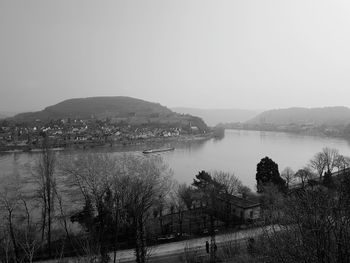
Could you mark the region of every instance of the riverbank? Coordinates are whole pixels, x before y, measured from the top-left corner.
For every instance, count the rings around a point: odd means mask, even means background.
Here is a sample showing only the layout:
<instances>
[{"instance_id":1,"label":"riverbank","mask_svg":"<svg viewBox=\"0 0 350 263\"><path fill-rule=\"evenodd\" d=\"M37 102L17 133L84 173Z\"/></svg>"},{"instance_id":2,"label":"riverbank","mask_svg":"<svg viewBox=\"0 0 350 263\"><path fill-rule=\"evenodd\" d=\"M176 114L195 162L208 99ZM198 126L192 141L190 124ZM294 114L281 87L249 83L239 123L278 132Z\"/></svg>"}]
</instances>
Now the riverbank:
<instances>
[{"instance_id":1,"label":"riverbank","mask_svg":"<svg viewBox=\"0 0 350 263\"><path fill-rule=\"evenodd\" d=\"M61 145L60 147L56 147L50 148L54 151L73 150L85 150L99 148L127 147L130 146L145 146L146 148L150 145L155 144L169 144L179 142L204 141L209 139L214 138L214 134L211 132L205 134L189 135L184 135L169 137L162 137L139 139L128 139L117 141L100 142L80 141L67 143L66 145ZM40 152L43 150L40 148L33 148L27 145L11 145L0 147L0 153L4 154L11 153L33 153Z\"/></svg>"},{"instance_id":2,"label":"riverbank","mask_svg":"<svg viewBox=\"0 0 350 263\"><path fill-rule=\"evenodd\" d=\"M304 130L306 131L301 130L297 130L279 129L273 129L253 128L244 128L234 127L236 128L228 127L230 128L225 128L225 130L231 130L246 131L267 132L273 132L291 134L295 135L308 136L324 138L344 139L350 141L350 137L345 136L339 133L325 133L320 131L314 130Z\"/></svg>"}]
</instances>

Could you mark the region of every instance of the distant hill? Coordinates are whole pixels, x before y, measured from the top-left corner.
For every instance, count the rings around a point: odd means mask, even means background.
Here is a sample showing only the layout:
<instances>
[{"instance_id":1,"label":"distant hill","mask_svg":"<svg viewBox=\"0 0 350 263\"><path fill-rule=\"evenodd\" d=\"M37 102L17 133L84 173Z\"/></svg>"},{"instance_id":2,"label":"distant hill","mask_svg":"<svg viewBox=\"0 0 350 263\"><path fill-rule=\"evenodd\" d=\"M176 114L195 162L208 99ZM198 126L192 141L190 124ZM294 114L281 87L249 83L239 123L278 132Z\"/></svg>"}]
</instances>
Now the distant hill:
<instances>
[{"instance_id":1,"label":"distant hill","mask_svg":"<svg viewBox=\"0 0 350 263\"><path fill-rule=\"evenodd\" d=\"M322 108L295 108L279 109L269 110L262 113L246 122L246 123L251 124L272 124L277 125L300 124L331 125L342 125L350 123L350 109L346 107L326 107Z\"/></svg>"},{"instance_id":2,"label":"distant hill","mask_svg":"<svg viewBox=\"0 0 350 263\"><path fill-rule=\"evenodd\" d=\"M66 100L55 105L47 107L43 111L22 113L15 116L13 120L20 121L32 121L38 119L43 120L65 118L79 118L83 119L90 118L97 118L97 119L117 117L140 116L150 116L153 114L165 115L173 112L165 107L157 103L153 103L138 99L127 97L117 96L119 97L99 97L79 98Z\"/></svg>"},{"instance_id":3,"label":"distant hill","mask_svg":"<svg viewBox=\"0 0 350 263\"><path fill-rule=\"evenodd\" d=\"M214 126L220 123L244 122L256 116L261 111L254 110L232 109L202 109L190 108L179 107L171 109L174 111L180 113L193 115L201 117L209 126Z\"/></svg>"},{"instance_id":4,"label":"distant hill","mask_svg":"<svg viewBox=\"0 0 350 263\"><path fill-rule=\"evenodd\" d=\"M22 113L13 117L12 120L16 122L32 122L36 120L46 121L60 119L65 119L69 118L74 119L89 119L93 118L98 119L104 119L108 118L115 122L124 121L128 123L137 125L140 124L159 123L164 125L177 123L183 126L189 126L194 125L203 130L208 128L202 119L194 116L178 114L163 106L158 103L154 103L135 98L120 96L115 97L96 97L69 99L52 106L46 107L43 111Z\"/></svg>"}]
</instances>

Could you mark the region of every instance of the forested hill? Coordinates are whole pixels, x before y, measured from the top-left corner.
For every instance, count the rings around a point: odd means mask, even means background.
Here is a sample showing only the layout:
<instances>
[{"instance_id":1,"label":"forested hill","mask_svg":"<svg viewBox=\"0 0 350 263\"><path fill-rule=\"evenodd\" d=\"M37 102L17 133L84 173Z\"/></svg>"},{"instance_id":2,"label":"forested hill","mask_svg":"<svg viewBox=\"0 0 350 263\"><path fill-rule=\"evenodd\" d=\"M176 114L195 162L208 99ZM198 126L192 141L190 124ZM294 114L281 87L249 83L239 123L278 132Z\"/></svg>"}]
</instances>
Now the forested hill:
<instances>
[{"instance_id":1,"label":"forested hill","mask_svg":"<svg viewBox=\"0 0 350 263\"><path fill-rule=\"evenodd\" d=\"M171 113L171 110L159 104L128 97L120 97L99 97L79 98L66 100L55 105L47 107L44 110L36 112L22 113L15 116L14 119L18 121L29 121L37 119L45 120L46 119L69 118L80 118L84 119L93 117L95 118L118 117L123 117L132 115L145 116L153 114L158 114L162 115Z\"/></svg>"},{"instance_id":2,"label":"forested hill","mask_svg":"<svg viewBox=\"0 0 350 263\"><path fill-rule=\"evenodd\" d=\"M14 116L11 120L18 122L32 122L36 120L44 121L69 118L76 119L89 119L93 118L98 119L104 119L108 118L117 122L120 121L131 122L135 124L160 123L165 124L181 123L183 125L195 125L202 129L207 129L206 124L199 118L194 116L178 114L172 111L166 107L159 104L129 97L119 96L115 97L96 97L69 99L52 106L46 107L43 111L23 113Z\"/></svg>"},{"instance_id":3,"label":"forested hill","mask_svg":"<svg viewBox=\"0 0 350 263\"><path fill-rule=\"evenodd\" d=\"M278 109L266 111L260 114L247 122L247 124L272 124L277 125L300 124L330 125L344 125L350 123L350 109L346 107L325 107L323 108L296 108Z\"/></svg>"}]
</instances>

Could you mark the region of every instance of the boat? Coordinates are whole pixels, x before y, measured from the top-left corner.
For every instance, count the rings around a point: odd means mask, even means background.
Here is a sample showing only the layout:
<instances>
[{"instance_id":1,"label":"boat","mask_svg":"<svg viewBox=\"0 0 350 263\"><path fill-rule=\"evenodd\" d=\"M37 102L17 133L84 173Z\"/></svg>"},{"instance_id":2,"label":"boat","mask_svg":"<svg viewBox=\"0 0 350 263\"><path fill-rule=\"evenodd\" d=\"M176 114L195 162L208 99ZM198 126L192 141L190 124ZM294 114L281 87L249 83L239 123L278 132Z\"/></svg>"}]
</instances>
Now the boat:
<instances>
[{"instance_id":1,"label":"boat","mask_svg":"<svg viewBox=\"0 0 350 263\"><path fill-rule=\"evenodd\" d=\"M153 149L149 149L142 151L142 153L147 154L152 153L156 153L161 152L172 151L176 149L172 147L168 147L170 148L165 148Z\"/></svg>"}]
</instances>

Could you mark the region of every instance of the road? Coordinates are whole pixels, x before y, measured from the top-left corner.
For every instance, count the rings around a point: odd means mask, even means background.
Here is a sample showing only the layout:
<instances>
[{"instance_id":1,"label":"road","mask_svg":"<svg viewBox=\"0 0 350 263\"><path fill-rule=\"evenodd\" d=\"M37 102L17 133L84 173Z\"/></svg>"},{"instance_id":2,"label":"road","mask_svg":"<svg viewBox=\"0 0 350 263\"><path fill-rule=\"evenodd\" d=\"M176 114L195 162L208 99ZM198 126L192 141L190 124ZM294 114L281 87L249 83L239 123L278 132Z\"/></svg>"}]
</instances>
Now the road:
<instances>
[{"instance_id":1,"label":"road","mask_svg":"<svg viewBox=\"0 0 350 263\"><path fill-rule=\"evenodd\" d=\"M169 263L186 263L186 255L190 256L189 257L193 256L200 262L204 262L209 261L210 257L210 255L206 253L205 246L205 244L200 245L202 246L187 248L185 254L185 249L183 249L175 250L165 254L154 254L149 257L149 261L147 262L156 263L160 263L164 262ZM236 246L238 243L238 245L243 248L247 245L246 244L248 238L243 238L245 239L236 240ZM128 263L133 263L135 262L135 258L131 258L129 259L118 259L117 262ZM217 245L218 247L218 252L220 252L220 248L222 247L222 243ZM205 260L199 260L200 259L207 259ZM206 239L209 240L209 237Z\"/></svg>"},{"instance_id":2,"label":"road","mask_svg":"<svg viewBox=\"0 0 350 263\"><path fill-rule=\"evenodd\" d=\"M170 243L150 247L151 254L150 256L151 262L165 262L169 263L176 262L182 262L180 258L184 255L185 249L189 249L192 252L198 251L201 255L205 255L205 242L210 241L210 237L203 237L189 240ZM245 242L248 238L260 235L263 231L262 228L254 228L252 229L242 230L237 232L225 234L218 234L216 237L216 242L219 248L221 243L229 241ZM135 262L134 250L130 248L130 250L117 251L117 256L118 262L128 263L129 262ZM271 225L268 229L272 229ZM113 256L111 253L111 259Z\"/></svg>"},{"instance_id":3,"label":"road","mask_svg":"<svg viewBox=\"0 0 350 263\"><path fill-rule=\"evenodd\" d=\"M183 262L181 259L184 255L185 249L191 252L197 252L202 256L206 256L205 247L205 242L210 241L210 237L201 237L203 238L190 239L190 240L174 242L160 245L154 246L149 247L150 251L150 261L155 263L162 262L172 263ZM220 249L221 244L228 241L236 241L239 243L245 242L248 238L258 236L263 233L264 230L261 228L250 228L252 229L241 230L233 233L221 234L216 235L216 243ZM126 250L122 250L117 252L117 262L124 263L135 262L135 257L133 248ZM69 263L73 263L77 260L74 258L66 258L65 262ZM58 260L49 260L47 261L40 261L43 263L54 263ZM264 228L269 231L275 226L270 226ZM110 253L111 262L113 262L113 253Z\"/></svg>"}]
</instances>

